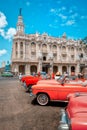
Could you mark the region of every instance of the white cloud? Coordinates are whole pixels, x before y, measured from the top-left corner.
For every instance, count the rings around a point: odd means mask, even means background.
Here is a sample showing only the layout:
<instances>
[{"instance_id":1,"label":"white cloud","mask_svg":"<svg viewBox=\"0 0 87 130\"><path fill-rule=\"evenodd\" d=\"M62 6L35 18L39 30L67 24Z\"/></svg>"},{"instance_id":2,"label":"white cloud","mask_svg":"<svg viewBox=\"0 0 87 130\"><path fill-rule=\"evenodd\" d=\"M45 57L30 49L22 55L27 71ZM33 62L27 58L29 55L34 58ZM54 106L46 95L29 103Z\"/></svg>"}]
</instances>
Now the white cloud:
<instances>
[{"instance_id":1,"label":"white cloud","mask_svg":"<svg viewBox=\"0 0 87 130\"><path fill-rule=\"evenodd\" d=\"M67 16L64 15L60 13L61 14L57 15L63 19L67 19Z\"/></svg>"},{"instance_id":2,"label":"white cloud","mask_svg":"<svg viewBox=\"0 0 87 130\"><path fill-rule=\"evenodd\" d=\"M83 19L87 19L87 16L82 16L79 18Z\"/></svg>"},{"instance_id":3,"label":"white cloud","mask_svg":"<svg viewBox=\"0 0 87 130\"><path fill-rule=\"evenodd\" d=\"M69 17L73 18L71 19L75 19L76 16L77 18L78 14L79 13L75 13Z\"/></svg>"},{"instance_id":4,"label":"white cloud","mask_svg":"<svg viewBox=\"0 0 87 130\"><path fill-rule=\"evenodd\" d=\"M14 28L9 28L7 32L6 33L5 38L10 40L13 36L15 33L16 35L16 29Z\"/></svg>"},{"instance_id":5,"label":"white cloud","mask_svg":"<svg viewBox=\"0 0 87 130\"><path fill-rule=\"evenodd\" d=\"M0 50L0 56L1 56L7 53L7 50L3 49L4 50Z\"/></svg>"},{"instance_id":6,"label":"white cloud","mask_svg":"<svg viewBox=\"0 0 87 130\"><path fill-rule=\"evenodd\" d=\"M30 2L27 1L26 4L28 7L30 4Z\"/></svg>"},{"instance_id":7,"label":"white cloud","mask_svg":"<svg viewBox=\"0 0 87 130\"><path fill-rule=\"evenodd\" d=\"M16 34L16 29L14 28L9 28L7 32L6 33L4 29L0 29L0 35L5 39L11 40L12 37L14 37L12 36Z\"/></svg>"},{"instance_id":8,"label":"white cloud","mask_svg":"<svg viewBox=\"0 0 87 130\"><path fill-rule=\"evenodd\" d=\"M51 13L56 13L56 9L52 8L50 10Z\"/></svg>"},{"instance_id":9,"label":"white cloud","mask_svg":"<svg viewBox=\"0 0 87 130\"><path fill-rule=\"evenodd\" d=\"M5 37L5 34L4 29L0 29L0 35L3 37Z\"/></svg>"},{"instance_id":10,"label":"white cloud","mask_svg":"<svg viewBox=\"0 0 87 130\"><path fill-rule=\"evenodd\" d=\"M69 13L73 13L73 12L72 8L70 11L69 9Z\"/></svg>"},{"instance_id":11,"label":"white cloud","mask_svg":"<svg viewBox=\"0 0 87 130\"><path fill-rule=\"evenodd\" d=\"M62 2L58 0L57 3L60 4Z\"/></svg>"},{"instance_id":12,"label":"white cloud","mask_svg":"<svg viewBox=\"0 0 87 130\"><path fill-rule=\"evenodd\" d=\"M59 27L55 25L49 24L49 27L54 28L59 28Z\"/></svg>"},{"instance_id":13,"label":"white cloud","mask_svg":"<svg viewBox=\"0 0 87 130\"><path fill-rule=\"evenodd\" d=\"M61 26L70 26L75 24L75 20L69 20L65 23L62 23Z\"/></svg>"},{"instance_id":14,"label":"white cloud","mask_svg":"<svg viewBox=\"0 0 87 130\"><path fill-rule=\"evenodd\" d=\"M4 13L0 12L0 35L5 39L11 40L11 38L12 38L15 33L16 35L16 29L11 27L6 31L5 32L5 28L8 24L8 22L6 20L6 15L5 17Z\"/></svg>"},{"instance_id":15,"label":"white cloud","mask_svg":"<svg viewBox=\"0 0 87 130\"><path fill-rule=\"evenodd\" d=\"M58 11L59 12L64 12L66 9L66 7L62 6L64 7L59 8Z\"/></svg>"},{"instance_id":16,"label":"white cloud","mask_svg":"<svg viewBox=\"0 0 87 130\"><path fill-rule=\"evenodd\" d=\"M68 26L75 24L75 21L73 20L68 20L66 23L67 27Z\"/></svg>"},{"instance_id":17,"label":"white cloud","mask_svg":"<svg viewBox=\"0 0 87 130\"><path fill-rule=\"evenodd\" d=\"M3 28L8 24L6 20L6 16L1 12L0 13L0 28Z\"/></svg>"}]
</instances>

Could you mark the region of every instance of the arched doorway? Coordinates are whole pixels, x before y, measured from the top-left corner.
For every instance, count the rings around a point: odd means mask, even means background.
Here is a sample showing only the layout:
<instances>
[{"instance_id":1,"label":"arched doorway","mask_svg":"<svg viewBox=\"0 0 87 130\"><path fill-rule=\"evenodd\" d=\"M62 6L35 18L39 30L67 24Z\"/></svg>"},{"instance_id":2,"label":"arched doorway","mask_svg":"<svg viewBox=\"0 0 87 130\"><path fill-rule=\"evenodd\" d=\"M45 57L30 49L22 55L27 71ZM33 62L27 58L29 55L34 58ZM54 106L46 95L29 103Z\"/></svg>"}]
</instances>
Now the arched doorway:
<instances>
[{"instance_id":1,"label":"arched doorway","mask_svg":"<svg viewBox=\"0 0 87 130\"><path fill-rule=\"evenodd\" d=\"M25 65L19 65L19 73L25 74Z\"/></svg>"},{"instance_id":2,"label":"arched doorway","mask_svg":"<svg viewBox=\"0 0 87 130\"><path fill-rule=\"evenodd\" d=\"M37 72L37 66L33 65L30 67L30 71L32 75L34 71L36 74Z\"/></svg>"},{"instance_id":3,"label":"arched doorway","mask_svg":"<svg viewBox=\"0 0 87 130\"><path fill-rule=\"evenodd\" d=\"M68 67L64 66L62 68L62 73L63 75L66 71L67 73L67 68Z\"/></svg>"},{"instance_id":4,"label":"arched doorway","mask_svg":"<svg viewBox=\"0 0 87 130\"><path fill-rule=\"evenodd\" d=\"M49 67L50 69L50 64L47 64L43 63L42 66L42 71L48 73Z\"/></svg>"},{"instance_id":5,"label":"arched doorway","mask_svg":"<svg viewBox=\"0 0 87 130\"><path fill-rule=\"evenodd\" d=\"M71 66L71 72L75 72L75 67L73 66Z\"/></svg>"},{"instance_id":6,"label":"arched doorway","mask_svg":"<svg viewBox=\"0 0 87 130\"><path fill-rule=\"evenodd\" d=\"M53 66L53 71L55 74L58 70L58 67L57 66Z\"/></svg>"},{"instance_id":7,"label":"arched doorway","mask_svg":"<svg viewBox=\"0 0 87 130\"><path fill-rule=\"evenodd\" d=\"M71 66L71 74L72 76L75 75L75 67L73 66Z\"/></svg>"}]
</instances>

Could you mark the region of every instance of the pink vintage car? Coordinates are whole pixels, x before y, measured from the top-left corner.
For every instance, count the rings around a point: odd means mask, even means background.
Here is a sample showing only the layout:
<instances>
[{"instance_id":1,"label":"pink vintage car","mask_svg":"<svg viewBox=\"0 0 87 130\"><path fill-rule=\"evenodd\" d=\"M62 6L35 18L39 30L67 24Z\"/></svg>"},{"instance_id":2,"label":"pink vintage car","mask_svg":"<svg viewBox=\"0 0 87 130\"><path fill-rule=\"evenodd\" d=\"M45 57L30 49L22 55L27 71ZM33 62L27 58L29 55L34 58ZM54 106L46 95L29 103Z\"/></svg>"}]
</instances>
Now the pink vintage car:
<instances>
[{"instance_id":1,"label":"pink vintage car","mask_svg":"<svg viewBox=\"0 0 87 130\"><path fill-rule=\"evenodd\" d=\"M87 81L82 82L80 83L79 81L79 84L76 80L76 82L74 81L72 82L71 80L71 84L69 81L69 83L65 83L65 81L64 83L65 77L62 81L57 83L58 82L53 81L53 83L53 84L49 82L52 82L50 79L50 81L48 80L49 83L46 83L48 81L43 82L45 83L39 84L37 82L37 84L32 86L32 93L29 95L35 96L37 100L38 104L43 105L47 105L49 101L57 101L61 100L62 101L66 101L67 99L67 95L71 93L80 92L87 92Z\"/></svg>"},{"instance_id":2,"label":"pink vintage car","mask_svg":"<svg viewBox=\"0 0 87 130\"><path fill-rule=\"evenodd\" d=\"M87 93L79 93L77 94L71 94L69 97L69 102L67 107L66 110L62 109L60 113L60 120L58 128L58 130L87 130Z\"/></svg>"}]
</instances>

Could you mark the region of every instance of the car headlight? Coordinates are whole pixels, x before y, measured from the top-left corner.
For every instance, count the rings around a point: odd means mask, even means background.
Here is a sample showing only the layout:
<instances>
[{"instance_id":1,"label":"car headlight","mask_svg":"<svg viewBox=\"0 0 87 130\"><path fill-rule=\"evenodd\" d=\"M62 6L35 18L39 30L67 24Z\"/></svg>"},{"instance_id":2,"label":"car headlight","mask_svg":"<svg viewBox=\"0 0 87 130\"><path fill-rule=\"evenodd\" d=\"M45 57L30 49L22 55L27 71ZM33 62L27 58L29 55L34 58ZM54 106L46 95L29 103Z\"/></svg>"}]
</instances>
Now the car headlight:
<instances>
[{"instance_id":1,"label":"car headlight","mask_svg":"<svg viewBox=\"0 0 87 130\"><path fill-rule=\"evenodd\" d=\"M70 122L67 115L65 110L63 109L61 109L60 114L60 122L59 123L58 130L70 130Z\"/></svg>"},{"instance_id":2,"label":"car headlight","mask_svg":"<svg viewBox=\"0 0 87 130\"><path fill-rule=\"evenodd\" d=\"M60 122L59 127L58 125L58 130L70 130L69 127L70 126L66 123Z\"/></svg>"}]
</instances>

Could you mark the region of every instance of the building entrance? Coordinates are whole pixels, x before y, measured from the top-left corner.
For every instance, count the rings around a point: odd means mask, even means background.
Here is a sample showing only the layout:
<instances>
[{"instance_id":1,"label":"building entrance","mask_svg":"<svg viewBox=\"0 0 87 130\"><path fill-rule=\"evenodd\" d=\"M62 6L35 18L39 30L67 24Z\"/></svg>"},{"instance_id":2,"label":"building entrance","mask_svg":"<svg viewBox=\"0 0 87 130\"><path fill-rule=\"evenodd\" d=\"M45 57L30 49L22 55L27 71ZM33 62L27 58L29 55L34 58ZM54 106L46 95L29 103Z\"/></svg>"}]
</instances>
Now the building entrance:
<instances>
[{"instance_id":1,"label":"building entrance","mask_svg":"<svg viewBox=\"0 0 87 130\"><path fill-rule=\"evenodd\" d=\"M42 71L48 73L50 66L50 64L42 64Z\"/></svg>"},{"instance_id":2,"label":"building entrance","mask_svg":"<svg viewBox=\"0 0 87 130\"><path fill-rule=\"evenodd\" d=\"M19 68L19 73L25 74L25 65L20 65Z\"/></svg>"}]
</instances>

